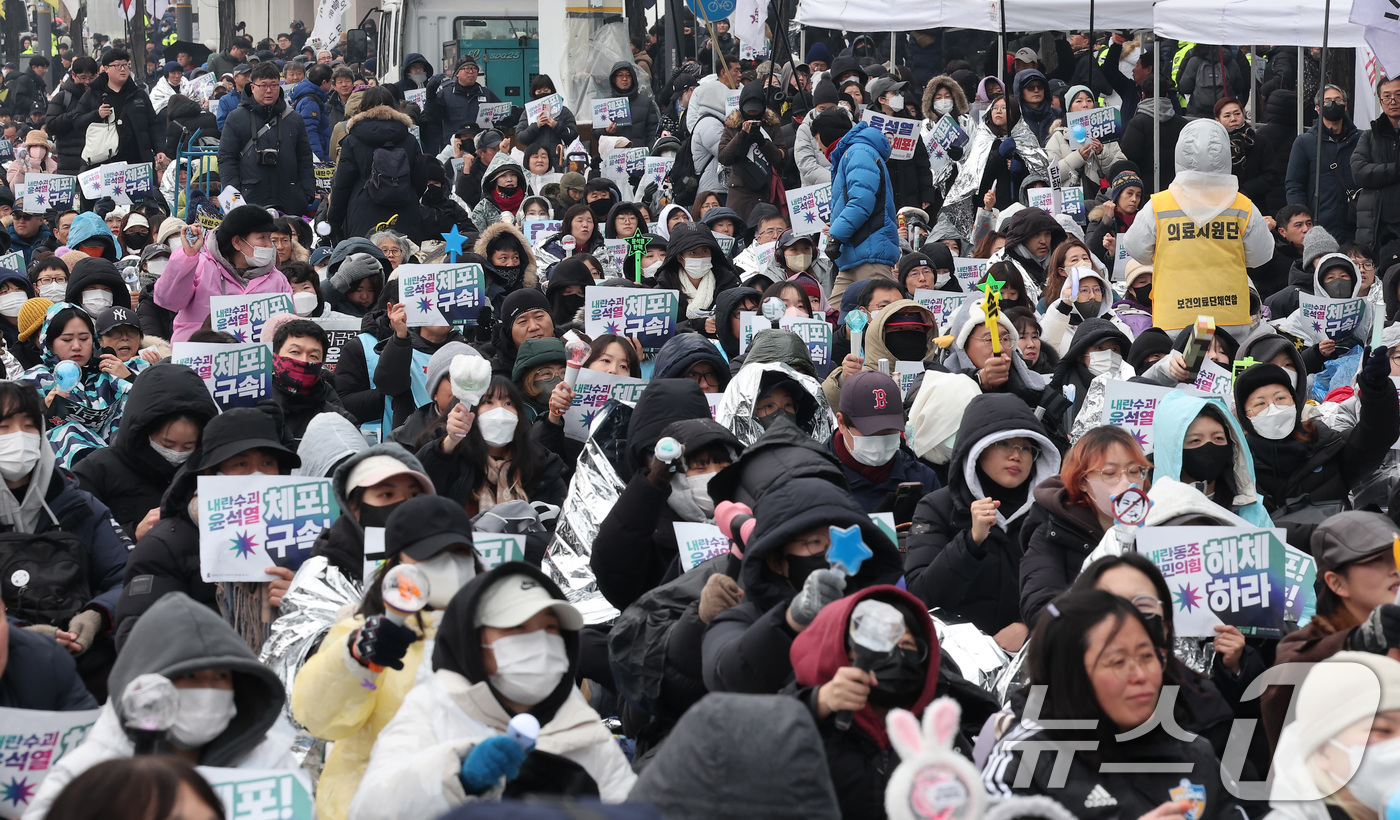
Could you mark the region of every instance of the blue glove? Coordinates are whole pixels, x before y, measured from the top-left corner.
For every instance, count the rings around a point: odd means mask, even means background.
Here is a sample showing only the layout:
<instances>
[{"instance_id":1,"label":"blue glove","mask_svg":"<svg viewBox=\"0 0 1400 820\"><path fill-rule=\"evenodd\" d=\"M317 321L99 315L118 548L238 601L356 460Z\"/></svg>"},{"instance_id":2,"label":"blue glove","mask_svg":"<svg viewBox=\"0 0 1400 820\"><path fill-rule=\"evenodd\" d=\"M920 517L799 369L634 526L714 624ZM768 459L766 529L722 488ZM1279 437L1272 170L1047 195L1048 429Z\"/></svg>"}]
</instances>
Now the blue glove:
<instances>
[{"instance_id":1,"label":"blue glove","mask_svg":"<svg viewBox=\"0 0 1400 820\"><path fill-rule=\"evenodd\" d=\"M1370 357L1363 366L1358 377L1358 381L1370 388L1378 390L1389 384L1390 364L1387 347L1381 346L1373 350Z\"/></svg>"},{"instance_id":2,"label":"blue glove","mask_svg":"<svg viewBox=\"0 0 1400 820\"><path fill-rule=\"evenodd\" d=\"M1011 159L1008 164L1009 169L1012 174L1020 174L1024 169L1024 164L1018 159Z\"/></svg>"},{"instance_id":3,"label":"blue glove","mask_svg":"<svg viewBox=\"0 0 1400 820\"><path fill-rule=\"evenodd\" d=\"M998 147L998 152L1002 158L1009 158L1015 153L1017 146L1015 139L1011 136L1006 136L1001 142Z\"/></svg>"},{"instance_id":4,"label":"blue glove","mask_svg":"<svg viewBox=\"0 0 1400 820\"><path fill-rule=\"evenodd\" d=\"M527 754L513 740L505 735L498 735L487 739L476 745L463 761L459 776L465 790L470 794L480 794L497 784L503 776L509 781L518 775L520 766Z\"/></svg>"}]
</instances>

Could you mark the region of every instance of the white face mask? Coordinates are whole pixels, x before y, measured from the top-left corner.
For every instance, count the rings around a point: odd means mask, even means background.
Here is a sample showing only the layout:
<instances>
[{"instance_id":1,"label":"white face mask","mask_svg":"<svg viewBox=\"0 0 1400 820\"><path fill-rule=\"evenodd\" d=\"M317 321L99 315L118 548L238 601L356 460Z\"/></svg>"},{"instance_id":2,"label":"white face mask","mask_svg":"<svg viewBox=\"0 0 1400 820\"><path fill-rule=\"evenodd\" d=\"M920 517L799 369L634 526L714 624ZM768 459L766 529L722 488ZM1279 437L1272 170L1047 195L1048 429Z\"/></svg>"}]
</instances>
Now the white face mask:
<instances>
[{"instance_id":1,"label":"white face mask","mask_svg":"<svg viewBox=\"0 0 1400 820\"><path fill-rule=\"evenodd\" d=\"M717 473L709 472L691 476L686 476L685 480L693 499L699 508L709 517L713 516L715 504L714 500L709 496L707 488L711 480Z\"/></svg>"},{"instance_id":2,"label":"white face mask","mask_svg":"<svg viewBox=\"0 0 1400 820\"><path fill-rule=\"evenodd\" d=\"M0 435L0 476L9 481L17 481L31 473L38 461L43 443L40 435L36 433L18 432Z\"/></svg>"},{"instance_id":3,"label":"white face mask","mask_svg":"<svg viewBox=\"0 0 1400 820\"><path fill-rule=\"evenodd\" d=\"M936 112L942 115L950 114L954 107L954 103L952 99L948 99L939 99L934 101L933 106Z\"/></svg>"},{"instance_id":4,"label":"white face mask","mask_svg":"<svg viewBox=\"0 0 1400 820\"><path fill-rule=\"evenodd\" d=\"M794 271L805 271L811 264L813 259L812 254L803 254L799 253L786 255L787 266Z\"/></svg>"},{"instance_id":5,"label":"white face mask","mask_svg":"<svg viewBox=\"0 0 1400 820\"><path fill-rule=\"evenodd\" d=\"M167 265L169 260L165 258L153 258L146 262L147 271L158 278L163 272Z\"/></svg>"},{"instance_id":6,"label":"white face mask","mask_svg":"<svg viewBox=\"0 0 1400 820\"><path fill-rule=\"evenodd\" d=\"M900 437L897 433L888 435L863 436L851 435L852 445L850 449L852 457L862 464L873 467L885 466L892 459L900 444Z\"/></svg>"},{"instance_id":7,"label":"white face mask","mask_svg":"<svg viewBox=\"0 0 1400 820\"><path fill-rule=\"evenodd\" d=\"M28 298L27 294L21 291L17 291L0 295L0 315L12 318L18 317L21 308Z\"/></svg>"},{"instance_id":8,"label":"white face mask","mask_svg":"<svg viewBox=\"0 0 1400 820\"><path fill-rule=\"evenodd\" d=\"M113 305L113 293L102 290L89 290L82 293L81 298L81 304L88 313L94 316L109 307Z\"/></svg>"},{"instance_id":9,"label":"white face mask","mask_svg":"<svg viewBox=\"0 0 1400 820\"><path fill-rule=\"evenodd\" d=\"M429 583L429 591L428 604L436 609L444 609L458 590L475 577L475 562L472 557L444 551L430 559L420 562L415 565L425 576Z\"/></svg>"},{"instance_id":10,"label":"white face mask","mask_svg":"<svg viewBox=\"0 0 1400 820\"><path fill-rule=\"evenodd\" d=\"M1094 376L1109 374L1117 374L1123 362L1121 355L1115 351L1106 350L1104 351L1094 351L1089 353L1088 371Z\"/></svg>"},{"instance_id":11,"label":"white face mask","mask_svg":"<svg viewBox=\"0 0 1400 820\"><path fill-rule=\"evenodd\" d=\"M654 279L659 271L660 268L664 262L664 260L659 260L649 265L643 266L642 273L645 278Z\"/></svg>"},{"instance_id":12,"label":"white face mask","mask_svg":"<svg viewBox=\"0 0 1400 820\"><path fill-rule=\"evenodd\" d=\"M237 712L234 700L234 692L230 689L185 688L179 690L179 708L174 724L169 731L169 739L173 745L187 750L200 748L224 732Z\"/></svg>"},{"instance_id":13,"label":"white face mask","mask_svg":"<svg viewBox=\"0 0 1400 820\"><path fill-rule=\"evenodd\" d=\"M492 644L483 644L483 648L492 648L498 672L489 676L492 686L503 696L516 703L532 706L544 700L558 687L561 680L568 672L570 663L563 637L542 630L499 638Z\"/></svg>"},{"instance_id":14,"label":"white face mask","mask_svg":"<svg viewBox=\"0 0 1400 820\"><path fill-rule=\"evenodd\" d=\"M150 439L149 443L152 449L166 461L172 465L177 466L182 465L191 456L193 451L182 452L157 444L154 439Z\"/></svg>"},{"instance_id":15,"label":"white face mask","mask_svg":"<svg viewBox=\"0 0 1400 820\"><path fill-rule=\"evenodd\" d=\"M1250 421L1256 433L1269 440L1282 440L1292 433L1296 424L1296 413L1294 407L1277 404L1272 404L1256 415L1250 417Z\"/></svg>"},{"instance_id":16,"label":"white face mask","mask_svg":"<svg viewBox=\"0 0 1400 820\"><path fill-rule=\"evenodd\" d=\"M1400 739L1393 739L1366 746L1342 747L1351 759L1354 774L1348 782L1347 787L1352 796L1377 812L1383 817L1387 814L1386 805L1391 794L1400 788Z\"/></svg>"},{"instance_id":17,"label":"white face mask","mask_svg":"<svg viewBox=\"0 0 1400 820\"><path fill-rule=\"evenodd\" d=\"M509 408L503 407L496 407L478 416L476 422L479 428L483 439L488 445L497 446L503 446L512 442L518 420L517 414Z\"/></svg>"},{"instance_id":18,"label":"white face mask","mask_svg":"<svg viewBox=\"0 0 1400 820\"><path fill-rule=\"evenodd\" d=\"M40 285L38 291L39 296L52 302L63 301L65 296L67 287L66 283L53 282Z\"/></svg>"},{"instance_id":19,"label":"white face mask","mask_svg":"<svg viewBox=\"0 0 1400 820\"><path fill-rule=\"evenodd\" d=\"M683 258L683 263L686 273L692 278L699 278L711 272L712 267L712 260L709 258Z\"/></svg>"},{"instance_id":20,"label":"white face mask","mask_svg":"<svg viewBox=\"0 0 1400 820\"><path fill-rule=\"evenodd\" d=\"M309 316L316 308L319 300L317 296L314 292L304 291L300 291L292 294L292 299L295 313L299 316Z\"/></svg>"},{"instance_id":21,"label":"white face mask","mask_svg":"<svg viewBox=\"0 0 1400 820\"><path fill-rule=\"evenodd\" d=\"M267 247L255 246L250 245L251 255L244 255L251 268L259 268L271 265L276 259L276 248L269 246Z\"/></svg>"},{"instance_id":22,"label":"white face mask","mask_svg":"<svg viewBox=\"0 0 1400 820\"><path fill-rule=\"evenodd\" d=\"M893 111L898 112L902 111L904 107L904 96L896 94L887 97L887 104Z\"/></svg>"}]
</instances>

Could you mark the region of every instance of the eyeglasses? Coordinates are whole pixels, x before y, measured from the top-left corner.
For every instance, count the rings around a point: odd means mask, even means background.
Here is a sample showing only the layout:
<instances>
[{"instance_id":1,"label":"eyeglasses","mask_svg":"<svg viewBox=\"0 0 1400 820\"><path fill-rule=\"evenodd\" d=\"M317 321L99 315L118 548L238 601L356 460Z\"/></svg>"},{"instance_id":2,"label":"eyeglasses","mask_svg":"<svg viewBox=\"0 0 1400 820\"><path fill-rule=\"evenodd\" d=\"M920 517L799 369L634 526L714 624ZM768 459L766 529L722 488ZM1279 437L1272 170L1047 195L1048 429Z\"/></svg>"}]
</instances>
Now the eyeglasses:
<instances>
[{"instance_id":1,"label":"eyeglasses","mask_svg":"<svg viewBox=\"0 0 1400 820\"><path fill-rule=\"evenodd\" d=\"M1374 263L1367 261L1352 260L1359 270L1365 272L1373 272L1377 269Z\"/></svg>"},{"instance_id":2,"label":"eyeglasses","mask_svg":"<svg viewBox=\"0 0 1400 820\"><path fill-rule=\"evenodd\" d=\"M1130 678L1134 670L1150 673L1159 671L1163 665L1163 657L1155 651L1134 658L1130 658L1125 655L1119 655L1097 664L1095 668L1101 668L1106 670L1122 681Z\"/></svg>"},{"instance_id":3,"label":"eyeglasses","mask_svg":"<svg viewBox=\"0 0 1400 820\"><path fill-rule=\"evenodd\" d=\"M397 258L402 256L402 250L396 247L395 248L381 249L382 253L387 257Z\"/></svg>"},{"instance_id":4,"label":"eyeglasses","mask_svg":"<svg viewBox=\"0 0 1400 820\"><path fill-rule=\"evenodd\" d=\"M780 237L784 229L781 227L769 227L761 230L757 232L756 237L760 239L768 239Z\"/></svg>"},{"instance_id":5,"label":"eyeglasses","mask_svg":"<svg viewBox=\"0 0 1400 820\"><path fill-rule=\"evenodd\" d=\"M972 336L970 340L982 344L990 344L991 340L991 333L982 333L977 335ZM1010 335L1002 332L998 336L1001 347L1007 347L1012 343Z\"/></svg>"},{"instance_id":6,"label":"eyeglasses","mask_svg":"<svg viewBox=\"0 0 1400 820\"><path fill-rule=\"evenodd\" d=\"M274 90L280 87L280 84L275 82L260 82L252 84L255 89L263 91Z\"/></svg>"},{"instance_id":7,"label":"eyeglasses","mask_svg":"<svg viewBox=\"0 0 1400 820\"><path fill-rule=\"evenodd\" d=\"M1004 457L1019 456L1025 456L1034 462L1039 456L1041 451L1038 446L1021 444L1010 441L998 441L990 445L989 449Z\"/></svg>"},{"instance_id":8,"label":"eyeglasses","mask_svg":"<svg viewBox=\"0 0 1400 820\"><path fill-rule=\"evenodd\" d=\"M1163 602L1154 596L1145 594L1135 596L1129 600L1140 612L1151 614L1162 614L1163 610Z\"/></svg>"},{"instance_id":9,"label":"eyeglasses","mask_svg":"<svg viewBox=\"0 0 1400 820\"><path fill-rule=\"evenodd\" d=\"M1400 101L1400 93L1394 92L1384 93L1380 94L1380 100L1383 102L1391 102Z\"/></svg>"},{"instance_id":10,"label":"eyeglasses","mask_svg":"<svg viewBox=\"0 0 1400 820\"><path fill-rule=\"evenodd\" d=\"M106 68L118 70L130 70L131 66L130 62L115 62L108 65Z\"/></svg>"},{"instance_id":11,"label":"eyeglasses","mask_svg":"<svg viewBox=\"0 0 1400 820\"><path fill-rule=\"evenodd\" d=\"M718 376L712 371L693 371L686 372L685 377L699 384L708 383L718 385L719 381Z\"/></svg>"},{"instance_id":12,"label":"eyeglasses","mask_svg":"<svg viewBox=\"0 0 1400 820\"><path fill-rule=\"evenodd\" d=\"M1131 465L1125 468L1110 466L1086 472L1086 476L1097 477L1106 482L1116 482L1125 474L1131 482L1142 482L1150 472L1150 468L1143 465Z\"/></svg>"},{"instance_id":13,"label":"eyeglasses","mask_svg":"<svg viewBox=\"0 0 1400 820\"><path fill-rule=\"evenodd\" d=\"M66 284L67 280L66 276L59 275L46 277L41 275L37 281L38 284L42 285L59 283L57 284Z\"/></svg>"}]
</instances>

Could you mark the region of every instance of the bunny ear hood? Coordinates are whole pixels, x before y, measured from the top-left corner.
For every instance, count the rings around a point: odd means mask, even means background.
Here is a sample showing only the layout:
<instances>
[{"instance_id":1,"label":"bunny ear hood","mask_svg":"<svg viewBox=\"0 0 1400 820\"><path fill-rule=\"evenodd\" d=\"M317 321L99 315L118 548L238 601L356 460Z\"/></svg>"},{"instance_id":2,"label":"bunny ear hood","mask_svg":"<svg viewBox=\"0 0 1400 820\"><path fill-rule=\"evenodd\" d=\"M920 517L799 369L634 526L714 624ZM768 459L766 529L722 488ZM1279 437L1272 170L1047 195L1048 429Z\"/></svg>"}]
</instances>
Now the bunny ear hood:
<instances>
[{"instance_id":1,"label":"bunny ear hood","mask_svg":"<svg viewBox=\"0 0 1400 820\"><path fill-rule=\"evenodd\" d=\"M912 713L902 709L891 709L887 716L888 735L902 762L891 775L885 794L886 815L892 820L916 820L933 816L936 810L942 810L939 816L981 817L987 797L982 786L979 771L953 748L961 715L960 705L953 698L944 696L925 707L922 724ZM1032 813L1018 812L1007 817L1036 816ZM955 780L962 780L963 789L952 789Z\"/></svg>"}]
</instances>

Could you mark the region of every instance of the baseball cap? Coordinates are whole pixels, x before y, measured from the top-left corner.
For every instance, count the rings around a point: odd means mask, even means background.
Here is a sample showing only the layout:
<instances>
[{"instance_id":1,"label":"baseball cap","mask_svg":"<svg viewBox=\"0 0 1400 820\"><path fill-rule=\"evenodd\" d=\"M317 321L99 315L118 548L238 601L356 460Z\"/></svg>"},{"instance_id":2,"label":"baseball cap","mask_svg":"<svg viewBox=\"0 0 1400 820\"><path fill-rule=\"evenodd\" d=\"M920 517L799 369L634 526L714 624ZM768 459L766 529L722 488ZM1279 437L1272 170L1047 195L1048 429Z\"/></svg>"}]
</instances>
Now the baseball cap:
<instances>
[{"instance_id":1,"label":"baseball cap","mask_svg":"<svg viewBox=\"0 0 1400 820\"><path fill-rule=\"evenodd\" d=\"M134 327L139 331L140 327L139 321L134 311L128 308L114 305L105 309L98 314L95 320L96 333L100 336L105 335L117 327L124 325Z\"/></svg>"},{"instance_id":2,"label":"baseball cap","mask_svg":"<svg viewBox=\"0 0 1400 820\"><path fill-rule=\"evenodd\" d=\"M309 262L313 267L317 266L328 259L333 254L333 248L322 246L316 248L311 252Z\"/></svg>"},{"instance_id":3,"label":"baseball cap","mask_svg":"<svg viewBox=\"0 0 1400 820\"><path fill-rule=\"evenodd\" d=\"M796 233L790 229L783 232L778 241L779 248L788 248L802 241L812 242L812 237L809 235Z\"/></svg>"},{"instance_id":4,"label":"baseball cap","mask_svg":"<svg viewBox=\"0 0 1400 820\"><path fill-rule=\"evenodd\" d=\"M1333 571L1344 565L1373 558L1392 550L1400 539L1400 530L1388 516L1375 512L1347 511L1332 515L1315 528L1311 538L1311 549L1316 561L1319 576L1326 571Z\"/></svg>"},{"instance_id":5,"label":"baseball cap","mask_svg":"<svg viewBox=\"0 0 1400 820\"><path fill-rule=\"evenodd\" d=\"M362 487L370 487L398 475L409 475L418 480L424 492L430 494L436 492L432 481L424 474L413 469L400 460L387 455L374 455L363 459L352 468L346 480L346 493Z\"/></svg>"},{"instance_id":6,"label":"baseball cap","mask_svg":"<svg viewBox=\"0 0 1400 820\"><path fill-rule=\"evenodd\" d=\"M872 100L896 90L904 87L907 84L891 77L885 76L876 78L870 81L868 91Z\"/></svg>"},{"instance_id":7,"label":"baseball cap","mask_svg":"<svg viewBox=\"0 0 1400 820\"><path fill-rule=\"evenodd\" d=\"M572 631L580 630L584 624L583 618L579 611L565 600L557 599L533 576L522 574L511 574L491 585L481 596L477 620L479 625L500 628L509 628L519 626L544 609L553 609L559 619L561 628Z\"/></svg>"},{"instance_id":8,"label":"baseball cap","mask_svg":"<svg viewBox=\"0 0 1400 820\"><path fill-rule=\"evenodd\" d=\"M242 74L250 74L253 66L249 63L240 63L234 67L232 74L236 76Z\"/></svg>"},{"instance_id":9,"label":"baseball cap","mask_svg":"<svg viewBox=\"0 0 1400 820\"><path fill-rule=\"evenodd\" d=\"M481 131L475 138L475 147L478 151L489 148L494 148L499 147L504 138L503 134L498 130L493 128Z\"/></svg>"},{"instance_id":10,"label":"baseball cap","mask_svg":"<svg viewBox=\"0 0 1400 820\"><path fill-rule=\"evenodd\" d=\"M1032 48L1022 48L1015 52L1014 56L1015 60L1026 63L1039 63L1039 56Z\"/></svg>"},{"instance_id":11,"label":"baseball cap","mask_svg":"<svg viewBox=\"0 0 1400 820\"><path fill-rule=\"evenodd\" d=\"M843 384L839 404L839 410L850 425L863 435L876 435L885 430L903 430L905 424L903 415L902 400L898 385L891 377L877 371L866 370L849 377Z\"/></svg>"},{"instance_id":12,"label":"baseball cap","mask_svg":"<svg viewBox=\"0 0 1400 820\"><path fill-rule=\"evenodd\" d=\"M385 554L389 556L401 553L417 561L428 560L450 547L464 545L469 547L473 544L471 518L462 506L446 498L428 493L403 501L386 521Z\"/></svg>"}]
</instances>

